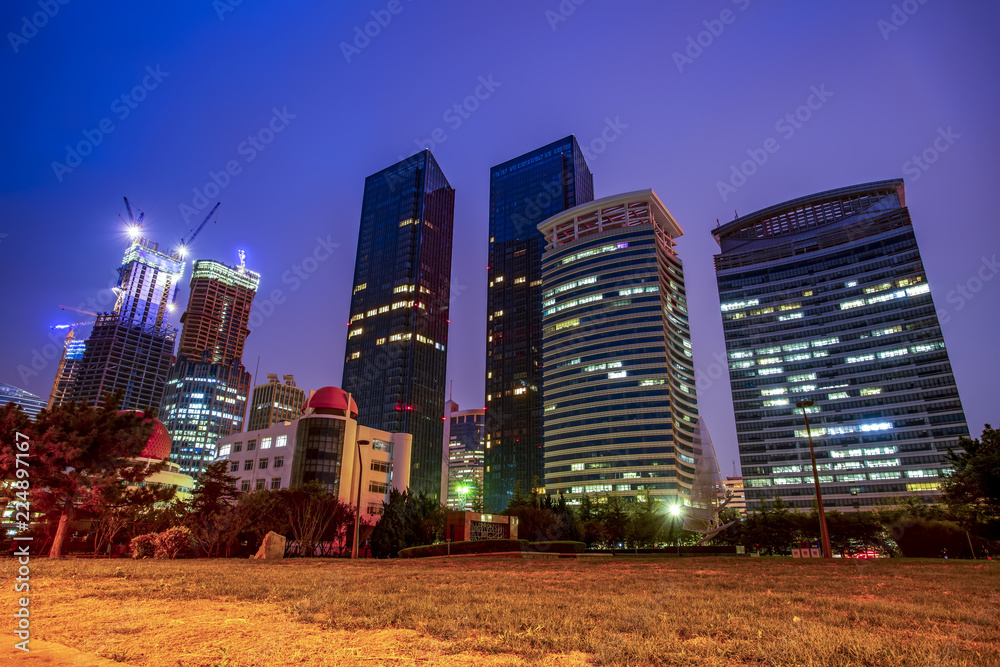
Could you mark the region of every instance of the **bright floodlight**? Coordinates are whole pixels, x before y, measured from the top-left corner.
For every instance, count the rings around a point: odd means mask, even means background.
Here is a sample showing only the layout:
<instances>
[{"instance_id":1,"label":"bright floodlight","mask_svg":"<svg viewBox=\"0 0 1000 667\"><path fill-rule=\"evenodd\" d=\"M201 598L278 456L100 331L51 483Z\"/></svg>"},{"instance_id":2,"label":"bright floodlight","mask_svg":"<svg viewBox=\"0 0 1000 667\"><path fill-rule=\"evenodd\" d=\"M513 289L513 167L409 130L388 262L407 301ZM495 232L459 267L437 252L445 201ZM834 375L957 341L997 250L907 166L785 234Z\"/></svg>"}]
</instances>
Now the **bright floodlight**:
<instances>
[{"instance_id":1,"label":"bright floodlight","mask_svg":"<svg viewBox=\"0 0 1000 667\"><path fill-rule=\"evenodd\" d=\"M669 507L669 513L674 516L679 516L681 513L681 507L678 503Z\"/></svg>"},{"instance_id":2,"label":"bright floodlight","mask_svg":"<svg viewBox=\"0 0 1000 667\"><path fill-rule=\"evenodd\" d=\"M176 309L176 304L172 303L171 303L167 305L167 308L169 312L174 312Z\"/></svg>"},{"instance_id":3,"label":"bright floodlight","mask_svg":"<svg viewBox=\"0 0 1000 667\"><path fill-rule=\"evenodd\" d=\"M186 247L187 246L181 245L178 249L178 253L181 258L186 258L188 251Z\"/></svg>"},{"instance_id":4,"label":"bright floodlight","mask_svg":"<svg viewBox=\"0 0 1000 667\"><path fill-rule=\"evenodd\" d=\"M138 238L141 232L140 227L136 225L129 225L127 228L127 232L130 238L134 239Z\"/></svg>"}]
</instances>

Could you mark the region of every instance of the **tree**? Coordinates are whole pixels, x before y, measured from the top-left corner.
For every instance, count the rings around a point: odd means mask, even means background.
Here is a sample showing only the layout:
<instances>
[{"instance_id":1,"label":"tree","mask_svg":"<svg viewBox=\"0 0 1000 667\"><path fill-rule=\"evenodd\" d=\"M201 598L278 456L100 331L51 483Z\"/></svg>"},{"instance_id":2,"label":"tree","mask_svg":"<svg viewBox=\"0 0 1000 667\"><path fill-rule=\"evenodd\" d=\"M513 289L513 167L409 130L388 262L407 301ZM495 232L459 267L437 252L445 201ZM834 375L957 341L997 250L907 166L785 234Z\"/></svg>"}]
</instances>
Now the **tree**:
<instances>
[{"instance_id":1,"label":"tree","mask_svg":"<svg viewBox=\"0 0 1000 667\"><path fill-rule=\"evenodd\" d=\"M333 530L333 534L339 534L347 524L353 525L354 517L354 509L349 505L340 501L337 496L331 493L320 482L313 480L297 488L281 491L281 504L284 508L289 526L300 553L305 557L316 555L317 550L324 537L329 535L331 526L336 526L339 530Z\"/></svg>"},{"instance_id":2,"label":"tree","mask_svg":"<svg viewBox=\"0 0 1000 667\"><path fill-rule=\"evenodd\" d=\"M980 439L959 438L959 446L965 452L957 453L949 447L947 458L954 467L954 472L945 478L942 485L946 501L951 505L960 505L983 506L993 517L1000 513L1000 430L995 430L987 423Z\"/></svg>"},{"instance_id":3,"label":"tree","mask_svg":"<svg viewBox=\"0 0 1000 667\"><path fill-rule=\"evenodd\" d=\"M371 534L371 548L376 557L395 557L402 548L432 544L442 539L446 520L446 512L434 498L423 493L414 494L406 490L401 492L394 489L390 491L389 501L383 504L383 511Z\"/></svg>"},{"instance_id":4,"label":"tree","mask_svg":"<svg viewBox=\"0 0 1000 667\"><path fill-rule=\"evenodd\" d=\"M184 520L202 551L210 557L219 555L223 545L228 545L231 541L246 525L245 514L234 511L234 502L239 493L235 487L236 477L228 475L228 461L217 461L208 465L199 479L186 506L187 512Z\"/></svg>"},{"instance_id":5,"label":"tree","mask_svg":"<svg viewBox=\"0 0 1000 667\"><path fill-rule=\"evenodd\" d=\"M10 404L2 408L0 439L0 478L16 478L18 465L16 442L25 441L18 434L26 435L29 449L31 512L58 513L59 522L49 554L49 558L59 558L68 533L69 525L78 510L98 510L110 489L143 479L157 469L129 462L139 456L153 432L153 413L118 412L122 393L107 396L102 407L91 407L84 403L71 402L40 413L33 423L10 412L20 410Z\"/></svg>"}]
</instances>

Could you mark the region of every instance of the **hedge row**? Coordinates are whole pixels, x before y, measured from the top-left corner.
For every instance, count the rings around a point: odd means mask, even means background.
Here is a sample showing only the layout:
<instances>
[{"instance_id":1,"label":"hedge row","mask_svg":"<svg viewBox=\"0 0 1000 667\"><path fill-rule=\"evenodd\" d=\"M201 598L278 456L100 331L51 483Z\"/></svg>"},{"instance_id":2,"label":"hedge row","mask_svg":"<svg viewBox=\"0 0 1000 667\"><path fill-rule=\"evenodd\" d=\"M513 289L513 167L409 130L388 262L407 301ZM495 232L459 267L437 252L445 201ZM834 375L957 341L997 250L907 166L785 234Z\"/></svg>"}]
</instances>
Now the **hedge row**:
<instances>
[{"instance_id":1,"label":"hedge row","mask_svg":"<svg viewBox=\"0 0 1000 667\"><path fill-rule=\"evenodd\" d=\"M525 551L529 544L527 540L499 539L492 540L464 541L454 542L450 544L450 553L454 555L486 553L513 551ZM449 546L445 543L413 547L401 550L398 554L400 558L415 558L447 555L449 551Z\"/></svg>"},{"instance_id":2,"label":"hedge row","mask_svg":"<svg viewBox=\"0 0 1000 667\"><path fill-rule=\"evenodd\" d=\"M400 558L418 558L436 556L474 554L508 552L573 553L582 553L585 549L585 544L581 542L566 541L534 542L530 543L526 540L500 539L491 540L463 541L447 544L440 544L412 547L401 550L398 554Z\"/></svg>"}]
</instances>

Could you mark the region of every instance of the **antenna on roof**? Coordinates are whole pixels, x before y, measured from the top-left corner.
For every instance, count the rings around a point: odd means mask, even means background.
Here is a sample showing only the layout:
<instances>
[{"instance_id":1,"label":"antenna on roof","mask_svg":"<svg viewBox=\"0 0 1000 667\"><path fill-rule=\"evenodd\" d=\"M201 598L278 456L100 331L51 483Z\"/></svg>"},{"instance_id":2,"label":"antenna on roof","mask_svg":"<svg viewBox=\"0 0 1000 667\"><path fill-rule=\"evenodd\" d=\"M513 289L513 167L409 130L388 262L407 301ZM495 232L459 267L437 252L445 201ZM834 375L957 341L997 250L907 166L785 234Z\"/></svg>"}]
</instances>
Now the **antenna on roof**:
<instances>
[{"instance_id":1,"label":"antenna on roof","mask_svg":"<svg viewBox=\"0 0 1000 667\"><path fill-rule=\"evenodd\" d=\"M734 219L738 219L738 212L735 208L734 211Z\"/></svg>"},{"instance_id":2,"label":"antenna on roof","mask_svg":"<svg viewBox=\"0 0 1000 667\"><path fill-rule=\"evenodd\" d=\"M719 227L721 223L720 222L720 221L717 217L717 227Z\"/></svg>"}]
</instances>

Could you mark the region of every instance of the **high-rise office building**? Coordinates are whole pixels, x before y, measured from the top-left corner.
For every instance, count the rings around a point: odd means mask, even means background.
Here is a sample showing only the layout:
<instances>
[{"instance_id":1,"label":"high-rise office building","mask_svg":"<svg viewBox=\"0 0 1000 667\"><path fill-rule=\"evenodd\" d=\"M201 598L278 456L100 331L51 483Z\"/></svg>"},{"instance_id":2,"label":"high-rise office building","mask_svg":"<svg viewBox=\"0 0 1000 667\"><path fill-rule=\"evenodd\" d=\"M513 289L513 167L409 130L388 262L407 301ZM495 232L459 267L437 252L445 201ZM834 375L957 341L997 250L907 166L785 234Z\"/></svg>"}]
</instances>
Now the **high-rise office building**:
<instances>
[{"instance_id":1,"label":"high-rise office building","mask_svg":"<svg viewBox=\"0 0 1000 667\"><path fill-rule=\"evenodd\" d=\"M276 374L267 374L268 383L256 385L253 390L250 402L247 431L254 431L261 430L281 422L293 420L301 416L306 397L303 389L297 387L293 375L283 375L284 384L280 383Z\"/></svg>"},{"instance_id":2,"label":"high-rise office building","mask_svg":"<svg viewBox=\"0 0 1000 667\"><path fill-rule=\"evenodd\" d=\"M193 263L188 306L181 319L183 326L176 362L170 370L160 416L172 439L172 457L184 471L197 475L214 460L218 438L242 431L251 378L241 362L245 341L250 332L248 326L252 303L261 276L245 267L241 252L241 263L234 268L212 260L198 260Z\"/></svg>"},{"instance_id":3,"label":"high-rise office building","mask_svg":"<svg viewBox=\"0 0 1000 667\"><path fill-rule=\"evenodd\" d=\"M712 231L722 250L715 258L738 439L748 510L759 509L764 501L777 496L797 508L808 509L815 504L812 472L803 409L808 413L825 505L847 510L903 495L938 496L947 452L968 429L905 199L903 180L897 179L841 188L792 200L746 215ZM800 401L812 401L812 406L795 407Z\"/></svg>"},{"instance_id":4,"label":"high-rise office building","mask_svg":"<svg viewBox=\"0 0 1000 667\"><path fill-rule=\"evenodd\" d=\"M409 482L413 491L440 497L450 286L454 192L430 151L426 150L368 177L365 183L342 386L359 403L362 426L413 435Z\"/></svg>"},{"instance_id":5,"label":"high-rise office building","mask_svg":"<svg viewBox=\"0 0 1000 667\"><path fill-rule=\"evenodd\" d=\"M144 238L135 237L127 250L119 271L118 297L112 312L98 315L81 357L75 366L73 379L61 400L85 401L92 405L102 404L106 395L121 390L124 397L119 409L142 409L159 407L172 357L176 331L167 321L174 290L183 273L184 263L177 251L161 252L156 244Z\"/></svg>"},{"instance_id":6,"label":"high-rise office building","mask_svg":"<svg viewBox=\"0 0 1000 667\"><path fill-rule=\"evenodd\" d=\"M485 448L485 409L458 410L457 408L448 415L449 428L448 433L448 480L447 507L451 510L467 510L476 511L482 503L483 472L484 468L483 459Z\"/></svg>"},{"instance_id":7,"label":"high-rise office building","mask_svg":"<svg viewBox=\"0 0 1000 667\"><path fill-rule=\"evenodd\" d=\"M566 211L537 225L546 242L542 265L542 380L544 404L544 476L546 493L564 492L569 502L578 502L584 494L687 502L694 483L698 413L683 268L674 244L683 231L653 191L643 190L601 199Z\"/></svg>"},{"instance_id":8,"label":"high-rise office building","mask_svg":"<svg viewBox=\"0 0 1000 667\"><path fill-rule=\"evenodd\" d=\"M542 483L541 310L542 256L545 244L537 225L550 216L593 200L593 178L575 137L570 136L490 168L489 257L487 304L486 408L485 499L487 510L504 511L518 486L524 494Z\"/></svg>"},{"instance_id":9,"label":"high-rise office building","mask_svg":"<svg viewBox=\"0 0 1000 667\"><path fill-rule=\"evenodd\" d=\"M12 402L20 407L28 417L34 419L39 414L41 410L47 408L47 402L42 398L30 392L8 384L0 382L0 407Z\"/></svg>"}]
</instances>

